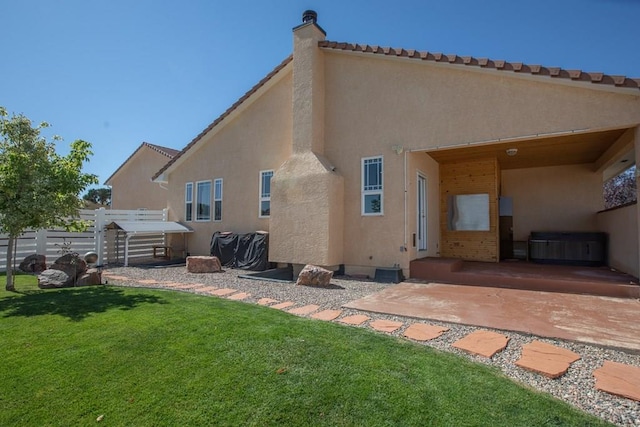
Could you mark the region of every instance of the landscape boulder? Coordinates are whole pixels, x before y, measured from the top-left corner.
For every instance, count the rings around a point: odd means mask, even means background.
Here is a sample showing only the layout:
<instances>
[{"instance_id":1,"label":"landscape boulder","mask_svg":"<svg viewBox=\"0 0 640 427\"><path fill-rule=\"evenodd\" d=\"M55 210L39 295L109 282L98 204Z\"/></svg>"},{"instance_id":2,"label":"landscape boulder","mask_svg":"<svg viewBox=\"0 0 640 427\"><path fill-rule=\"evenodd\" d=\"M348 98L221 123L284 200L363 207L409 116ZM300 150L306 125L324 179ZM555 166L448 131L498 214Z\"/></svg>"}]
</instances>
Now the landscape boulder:
<instances>
[{"instance_id":1,"label":"landscape boulder","mask_svg":"<svg viewBox=\"0 0 640 427\"><path fill-rule=\"evenodd\" d=\"M66 254L57 259L48 269L59 270L64 271L70 278L75 279L84 274L87 270L87 265L85 261L77 255L71 254Z\"/></svg>"},{"instance_id":2,"label":"landscape boulder","mask_svg":"<svg viewBox=\"0 0 640 427\"><path fill-rule=\"evenodd\" d=\"M43 255L33 254L24 258L24 260L19 264L19 269L23 272L31 274L39 274L47 269L46 264L46 257Z\"/></svg>"},{"instance_id":3,"label":"landscape boulder","mask_svg":"<svg viewBox=\"0 0 640 427\"><path fill-rule=\"evenodd\" d=\"M295 285L313 286L328 287L333 275L333 271L322 268L317 266L311 265L306 265L299 274Z\"/></svg>"},{"instance_id":4,"label":"landscape boulder","mask_svg":"<svg viewBox=\"0 0 640 427\"><path fill-rule=\"evenodd\" d=\"M186 262L187 272L192 273L208 273L221 272L222 269L220 261L217 257L213 256L190 256L186 258Z\"/></svg>"},{"instance_id":5,"label":"landscape boulder","mask_svg":"<svg viewBox=\"0 0 640 427\"><path fill-rule=\"evenodd\" d=\"M52 269L48 269L38 274L38 287L42 289L59 288L73 286L73 282L74 278L70 278L68 274L62 270Z\"/></svg>"},{"instance_id":6,"label":"landscape boulder","mask_svg":"<svg viewBox=\"0 0 640 427\"><path fill-rule=\"evenodd\" d=\"M75 286L83 286L100 285L102 282L101 278L101 274L98 269L94 268L89 268L86 272L79 277Z\"/></svg>"}]
</instances>

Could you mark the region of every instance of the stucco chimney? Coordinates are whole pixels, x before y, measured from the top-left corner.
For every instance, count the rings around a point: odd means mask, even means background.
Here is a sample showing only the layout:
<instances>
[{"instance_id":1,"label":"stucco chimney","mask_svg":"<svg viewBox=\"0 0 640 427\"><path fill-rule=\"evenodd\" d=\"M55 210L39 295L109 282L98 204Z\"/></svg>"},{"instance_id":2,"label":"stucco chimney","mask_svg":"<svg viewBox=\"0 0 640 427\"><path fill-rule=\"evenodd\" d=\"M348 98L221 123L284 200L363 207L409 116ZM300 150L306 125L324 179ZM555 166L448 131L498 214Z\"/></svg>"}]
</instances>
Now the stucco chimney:
<instances>
[{"instance_id":1,"label":"stucco chimney","mask_svg":"<svg viewBox=\"0 0 640 427\"><path fill-rule=\"evenodd\" d=\"M323 53L318 46L318 42L326 39L326 33L317 23L317 15L315 11L308 10L303 13L302 24L293 29L294 36L293 93L293 153L312 151L321 155L324 151L324 68Z\"/></svg>"},{"instance_id":2,"label":"stucco chimney","mask_svg":"<svg viewBox=\"0 0 640 427\"><path fill-rule=\"evenodd\" d=\"M343 245L344 179L324 156L325 96L324 55L317 42L325 39L326 33L317 23L317 14L313 11L304 11L302 19L303 23L293 29L294 40L292 104L293 108L292 155L274 174L271 183L271 203L269 255L270 261L297 265L312 264L323 266L337 266L343 262Z\"/></svg>"}]
</instances>

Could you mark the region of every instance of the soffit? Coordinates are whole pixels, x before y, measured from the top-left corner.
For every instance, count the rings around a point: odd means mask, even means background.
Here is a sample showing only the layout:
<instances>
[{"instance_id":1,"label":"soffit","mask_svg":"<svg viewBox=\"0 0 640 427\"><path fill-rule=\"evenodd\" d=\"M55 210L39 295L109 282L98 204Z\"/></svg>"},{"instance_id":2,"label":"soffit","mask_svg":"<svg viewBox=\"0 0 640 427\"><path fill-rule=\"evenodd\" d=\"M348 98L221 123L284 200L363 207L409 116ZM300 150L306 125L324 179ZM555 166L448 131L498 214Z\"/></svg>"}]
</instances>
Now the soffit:
<instances>
[{"instance_id":1,"label":"soffit","mask_svg":"<svg viewBox=\"0 0 640 427\"><path fill-rule=\"evenodd\" d=\"M501 169L514 169L575 164L594 163L610 147L620 138L627 129L615 129L597 132L573 134L533 139L522 139L505 142L471 145L449 149L441 149L427 153L439 163L453 163L471 161L489 158L497 158ZM506 149L517 149L517 154L513 156L508 156Z\"/></svg>"}]
</instances>

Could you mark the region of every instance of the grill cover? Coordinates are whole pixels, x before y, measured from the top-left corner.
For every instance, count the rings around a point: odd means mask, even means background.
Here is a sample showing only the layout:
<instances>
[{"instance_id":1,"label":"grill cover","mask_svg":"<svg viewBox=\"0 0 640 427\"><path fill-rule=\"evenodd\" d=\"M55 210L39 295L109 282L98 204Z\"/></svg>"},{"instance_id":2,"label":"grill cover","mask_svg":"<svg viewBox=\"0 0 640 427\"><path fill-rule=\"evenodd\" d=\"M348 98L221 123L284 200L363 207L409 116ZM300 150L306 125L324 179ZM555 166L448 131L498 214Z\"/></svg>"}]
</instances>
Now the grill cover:
<instances>
[{"instance_id":1,"label":"grill cover","mask_svg":"<svg viewBox=\"0 0 640 427\"><path fill-rule=\"evenodd\" d=\"M231 268L238 268L247 270L258 271L266 270L268 266L268 233L259 232L243 234L239 234L228 232L215 232L212 237L210 248L210 254L217 257L223 266Z\"/></svg>"}]
</instances>

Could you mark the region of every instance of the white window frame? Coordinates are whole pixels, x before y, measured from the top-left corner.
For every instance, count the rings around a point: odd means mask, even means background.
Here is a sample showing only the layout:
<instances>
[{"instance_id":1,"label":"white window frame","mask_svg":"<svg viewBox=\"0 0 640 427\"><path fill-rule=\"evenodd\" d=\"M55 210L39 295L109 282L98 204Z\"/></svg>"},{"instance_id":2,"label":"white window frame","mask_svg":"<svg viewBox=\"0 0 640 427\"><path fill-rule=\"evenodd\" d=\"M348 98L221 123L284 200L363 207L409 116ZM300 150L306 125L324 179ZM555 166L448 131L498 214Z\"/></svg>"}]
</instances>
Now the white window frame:
<instances>
[{"instance_id":1,"label":"white window frame","mask_svg":"<svg viewBox=\"0 0 640 427\"><path fill-rule=\"evenodd\" d=\"M194 216L194 212L193 207L194 206L193 199L193 195L194 187L193 182L186 182L185 185L185 221L189 222L193 221ZM192 208L189 217L189 211L188 207Z\"/></svg>"},{"instance_id":2,"label":"white window frame","mask_svg":"<svg viewBox=\"0 0 640 427\"><path fill-rule=\"evenodd\" d=\"M206 222L211 221L212 205L211 191L212 189L212 180L205 180L201 181L197 181L195 187L195 222ZM201 200L198 199L199 193L198 189L201 184L209 184L209 213L208 217L199 217L199 211L198 207Z\"/></svg>"},{"instance_id":3,"label":"white window frame","mask_svg":"<svg viewBox=\"0 0 640 427\"><path fill-rule=\"evenodd\" d=\"M212 203L213 211L213 221L218 222L222 221L222 210L223 202L222 204L223 196L223 178L215 178L213 184L213 205ZM216 203L220 202L219 217L217 217Z\"/></svg>"},{"instance_id":4,"label":"white window frame","mask_svg":"<svg viewBox=\"0 0 640 427\"><path fill-rule=\"evenodd\" d=\"M274 174L274 170L262 170L259 175L260 179L259 186L259 207L258 211L259 215L258 218L269 218L271 214L267 215L262 215L262 206L263 202L269 202L269 211L270 213L271 190L271 180ZM267 194L263 191L264 177L268 175L270 177L269 182L270 182L269 189L269 193Z\"/></svg>"},{"instance_id":5,"label":"white window frame","mask_svg":"<svg viewBox=\"0 0 640 427\"><path fill-rule=\"evenodd\" d=\"M384 215L384 160L382 155L378 156L368 157L361 158L361 216L380 216ZM380 168L380 184L375 186L367 185L367 165L374 160L379 160ZM366 196L379 195L380 199L380 212L366 212L366 202L365 204Z\"/></svg>"}]
</instances>

